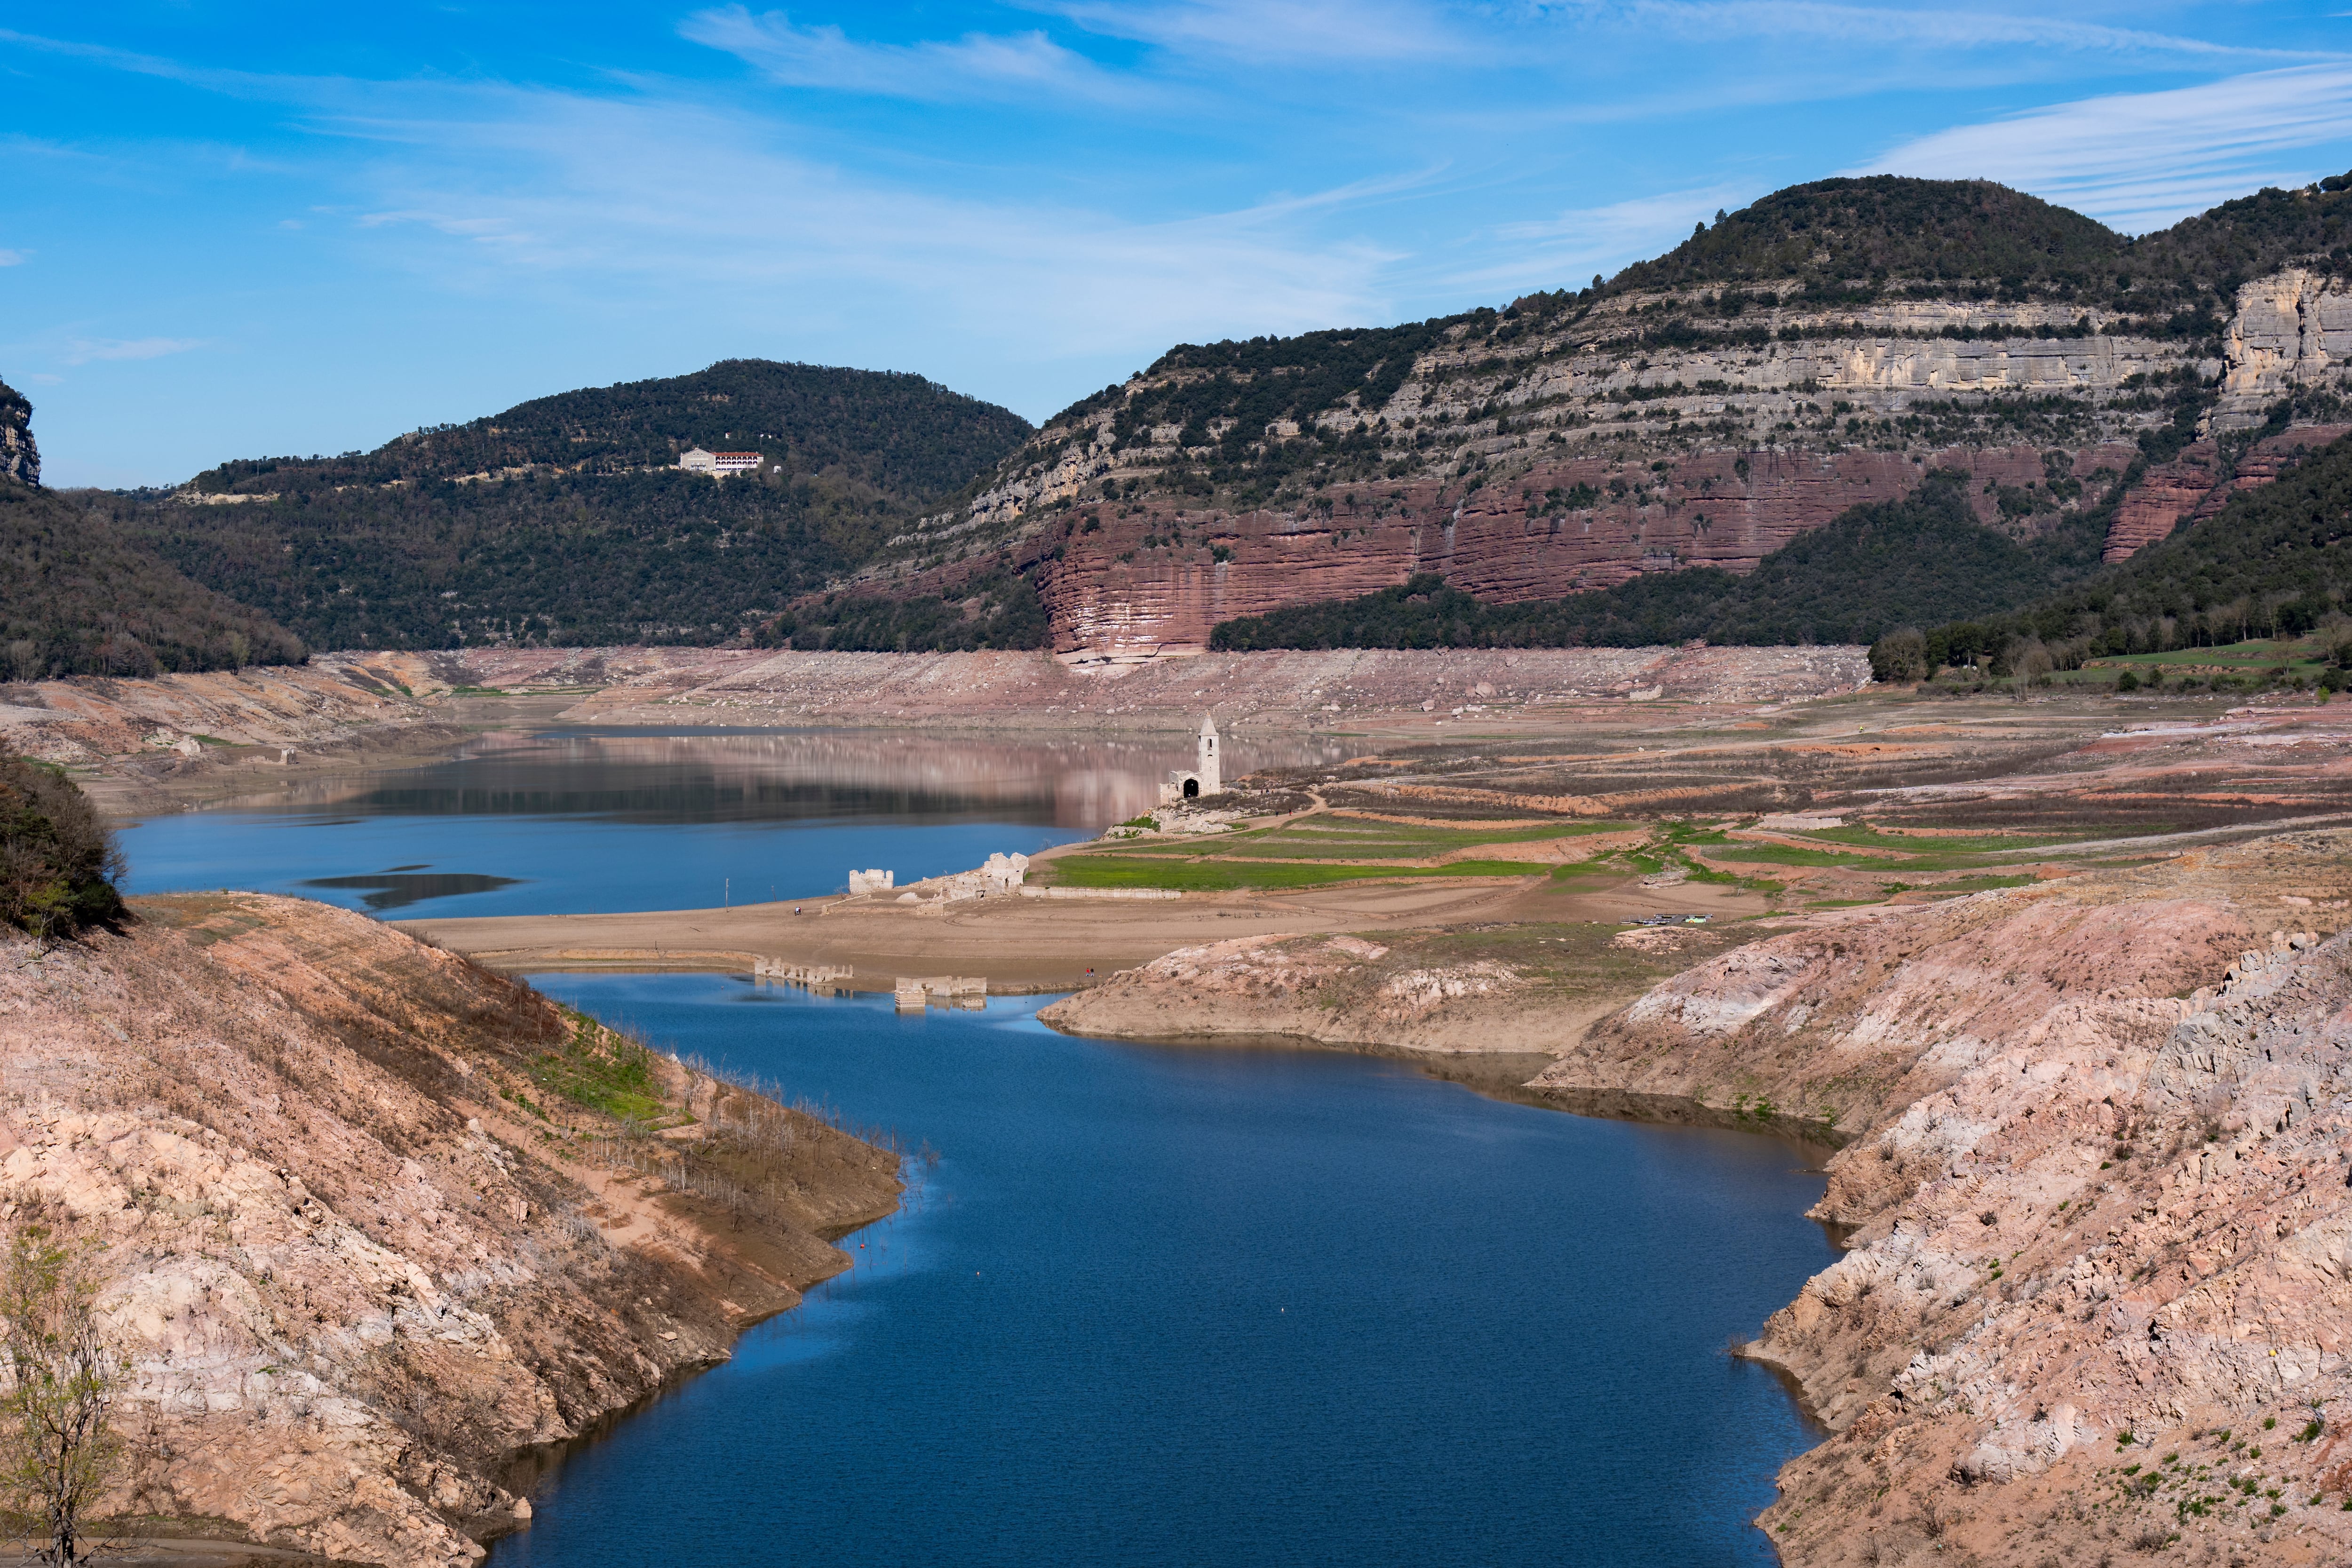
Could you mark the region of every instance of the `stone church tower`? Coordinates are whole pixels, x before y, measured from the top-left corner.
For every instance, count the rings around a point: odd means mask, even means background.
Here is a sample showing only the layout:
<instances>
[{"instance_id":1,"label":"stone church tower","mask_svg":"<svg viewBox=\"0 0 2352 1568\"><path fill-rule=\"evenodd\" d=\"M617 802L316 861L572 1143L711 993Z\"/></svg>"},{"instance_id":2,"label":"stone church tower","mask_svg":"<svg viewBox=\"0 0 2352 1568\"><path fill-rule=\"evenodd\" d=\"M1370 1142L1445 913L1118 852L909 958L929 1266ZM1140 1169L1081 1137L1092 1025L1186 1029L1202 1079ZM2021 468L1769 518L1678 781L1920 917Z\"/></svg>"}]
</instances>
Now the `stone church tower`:
<instances>
[{"instance_id":1,"label":"stone church tower","mask_svg":"<svg viewBox=\"0 0 2352 1568\"><path fill-rule=\"evenodd\" d=\"M1197 739L1196 765L1192 770L1172 770L1158 791L1160 805L1180 805L1186 800L1222 793L1221 740L1211 715L1205 715Z\"/></svg>"}]
</instances>

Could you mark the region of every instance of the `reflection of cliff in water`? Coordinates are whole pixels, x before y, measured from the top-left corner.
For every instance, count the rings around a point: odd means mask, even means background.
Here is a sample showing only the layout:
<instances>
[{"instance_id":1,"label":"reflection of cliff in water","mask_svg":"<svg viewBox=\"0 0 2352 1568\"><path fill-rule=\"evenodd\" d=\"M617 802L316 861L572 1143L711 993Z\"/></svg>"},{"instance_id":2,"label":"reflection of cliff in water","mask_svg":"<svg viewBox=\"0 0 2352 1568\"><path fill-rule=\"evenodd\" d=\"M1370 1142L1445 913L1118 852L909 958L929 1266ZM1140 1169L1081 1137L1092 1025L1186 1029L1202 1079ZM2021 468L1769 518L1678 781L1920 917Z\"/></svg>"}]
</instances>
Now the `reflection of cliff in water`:
<instances>
[{"instance_id":1,"label":"reflection of cliff in water","mask_svg":"<svg viewBox=\"0 0 2352 1568\"><path fill-rule=\"evenodd\" d=\"M1150 809L1166 772L1193 762L1192 737L986 740L887 731L692 731L515 730L485 732L446 762L289 790L286 805L370 815L490 815L588 816L642 822L768 821L849 817L919 822L983 819L1076 827L1103 826ZM1228 777L1259 767L1338 761L1346 742L1320 738L1231 741Z\"/></svg>"}]
</instances>

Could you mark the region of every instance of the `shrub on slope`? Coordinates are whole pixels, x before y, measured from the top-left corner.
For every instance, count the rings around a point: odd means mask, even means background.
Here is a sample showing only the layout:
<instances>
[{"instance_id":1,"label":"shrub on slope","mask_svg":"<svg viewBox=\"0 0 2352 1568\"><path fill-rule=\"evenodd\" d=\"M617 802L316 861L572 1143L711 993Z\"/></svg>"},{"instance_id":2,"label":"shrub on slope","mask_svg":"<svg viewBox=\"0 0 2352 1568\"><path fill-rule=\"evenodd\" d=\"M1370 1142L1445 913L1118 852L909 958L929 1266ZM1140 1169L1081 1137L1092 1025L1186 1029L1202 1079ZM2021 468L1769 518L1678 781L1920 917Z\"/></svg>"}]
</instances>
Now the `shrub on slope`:
<instances>
[{"instance_id":1,"label":"shrub on slope","mask_svg":"<svg viewBox=\"0 0 2352 1568\"><path fill-rule=\"evenodd\" d=\"M59 769L37 762L0 752L0 920L44 940L112 920L121 912L121 900L113 883L122 873L122 858L110 832L79 790Z\"/></svg>"}]
</instances>

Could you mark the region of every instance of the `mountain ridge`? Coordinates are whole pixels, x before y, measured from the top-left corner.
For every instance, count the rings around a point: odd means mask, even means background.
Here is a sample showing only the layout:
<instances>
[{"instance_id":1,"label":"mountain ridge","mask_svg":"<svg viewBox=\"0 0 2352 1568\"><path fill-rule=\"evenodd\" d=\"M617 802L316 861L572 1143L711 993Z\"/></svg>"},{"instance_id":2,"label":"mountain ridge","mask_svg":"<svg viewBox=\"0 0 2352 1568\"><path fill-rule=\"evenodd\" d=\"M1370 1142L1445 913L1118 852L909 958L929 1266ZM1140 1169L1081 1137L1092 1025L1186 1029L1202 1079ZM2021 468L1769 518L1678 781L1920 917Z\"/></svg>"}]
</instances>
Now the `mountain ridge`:
<instances>
[{"instance_id":1,"label":"mountain ridge","mask_svg":"<svg viewBox=\"0 0 2352 1568\"><path fill-rule=\"evenodd\" d=\"M1966 472L1979 521L2023 540L2063 523L2126 478L2137 537L2158 537L2204 499L2178 486L2174 509L2135 488L2198 443L2263 426L2283 399L2305 424L2343 413L2342 363L2352 354L2352 198L2343 182L2252 195L2138 240L1990 183L1872 178L1780 191L1602 285L1403 325L1171 348L1145 371L1058 414L958 508L928 515L831 594L953 600L963 583L1010 572L1034 584L1061 657L1126 659L1205 647L1217 622L1386 589L1433 569L1475 596L1507 603L1562 596L1697 564L1744 573L1795 538L1939 469ZM2026 218L2026 241L1953 247L1940 239L1990 212ZM1790 241L1861 203L1879 216L1798 254ZM1787 274L1759 292L1760 269Z\"/></svg>"},{"instance_id":2,"label":"mountain ridge","mask_svg":"<svg viewBox=\"0 0 2352 1568\"><path fill-rule=\"evenodd\" d=\"M330 458L245 459L208 468L168 499L130 498L111 501L120 525L194 577L269 613L321 647L437 648L476 642L711 644L735 639L802 593L862 563L882 539L954 495L1032 429L1020 416L911 374L733 359L689 374L552 394L472 421L411 432L371 451ZM677 457L695 446L759 452L756 471L723 479L677 468Z\"/></svg>"}]
</instances>

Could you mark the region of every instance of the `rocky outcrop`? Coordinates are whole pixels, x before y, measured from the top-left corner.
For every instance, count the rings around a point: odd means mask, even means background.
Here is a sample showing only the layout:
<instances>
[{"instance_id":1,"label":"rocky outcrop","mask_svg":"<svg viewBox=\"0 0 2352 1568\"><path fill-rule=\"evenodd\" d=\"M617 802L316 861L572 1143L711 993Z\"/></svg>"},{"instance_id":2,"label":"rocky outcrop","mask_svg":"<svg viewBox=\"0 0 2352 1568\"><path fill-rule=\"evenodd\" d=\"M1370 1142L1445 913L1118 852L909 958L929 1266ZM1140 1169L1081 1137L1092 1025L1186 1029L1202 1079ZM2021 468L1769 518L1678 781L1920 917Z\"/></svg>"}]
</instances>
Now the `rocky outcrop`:
<instances>
[{"instance_id":1,"label":"rocky outcrop","mask_svg":"<svg viewBox=\"0 0 2352 1568\"><path fill-rule=\"evenodd\" d=\"M2210 438L2189 444L2173 460L2148 468L2140 481L2123 498L2108 528L2102 560L2109 564L2126 559L2142 548L2168 537L2182 519L2194 512L2221 482L2219 443Z\"/></svg>"},{"instance_id":2,"label":"rocky outcrop","mask_svg":"<svg viewBox=\"0 0 2352 1568\"><path fill-rule=\"evenodd\" d=\"M2352 1214L2343 1149L2352 1130L2352 936L2326 941L2289 922L2340 922L2352 885L2352 836L2291 835L2154 866L1883 914L1738 948L1675 978L1598 1026L1537 1084L1572 1101L1603 1091L1684 1097L1842 1144L1817 1215L1848 1235L1849 1252L1770 1321L1751 1352L1787 1370L1832 1435L1782 1472L1780 1500L1763 1520L1786 1562L1811 1565L1922 1561L2088 1561L2188 1538L2241 1563L2340 1561L2352 1548L2352 1461L2340 1430L2352 1421L2352 1271L2341 1264Z\"/></svg>"},{"instance_id":3,"label":"rocky outcrop","mask_svg":"<svg viewBox=\"0 0 2352 1568\"><path fill-rule=\"evenodd\" d=\"M2241 286L2225 335L2221 403L2211 422L2216 430L2238 429L2259 424L2272 404L2293 393L2338 386L2347 360L2352 360L2352 279L2293 266Z\"/></svg>"},{"instance_id":4,"label":"rocky outcrop","mask_svg":"<svg viewBox=\"0 0 2352 1568\"><path fill-rule=\"evenodd\" d=\"M2218 513L2232 496L2271 482L2304 456L2352 433L2352 425L2323 424L2299 426L2255 440L2232 458L2225 458L2221 443L2210 437L2190 444L2173 461L2149 468L2121 500L2106 537L2102 560L2112 564L2168 536L2185 522L2201 521Z\"/></svg>"},{"instance_id":5,"label":"rocky outcrop","mask_svg":"<svg viewBox=\"0 0 2352 1568\"><path fill-rule=\"evenodd\" d=\"M40 484L40 458L30 429L31 405L28 400L5 384L0 382L0 478L32 487Z\"/></svg>"},{"instance_id":6,"label":"rocky outcrop","mask_svg":"<svg viewBox=\"0 0 2352 1568\"><path fill-rule=\"evenodd\" d=\"M462 1564L483 1555L478 1540L520 1525L530 1510L503 1480L517 1450L572 1437L688 1369L724 1358L738 1326L797 1301L798 1289L846 1265L824 1238L890 1210L898 1191L895 1156L653 1058L653 1071L685 1142L617 1140L615 1121L565 1100L532 1064L583 1026L540 996L363 918L296 900L216 894L142 901L130 930L36 955L20 941L0 952L0 1228L40 1219L103 1248L100 1310L131 1364L121 1419L132 1458L103 1511L227 1523L253 1541L362 1563ZM766 1157L793 1163L789 1190L739 1170L731 1202L674 1173L717 1158L730 1128L762 1106Z\"/></svg>"}]
</instances>

